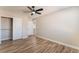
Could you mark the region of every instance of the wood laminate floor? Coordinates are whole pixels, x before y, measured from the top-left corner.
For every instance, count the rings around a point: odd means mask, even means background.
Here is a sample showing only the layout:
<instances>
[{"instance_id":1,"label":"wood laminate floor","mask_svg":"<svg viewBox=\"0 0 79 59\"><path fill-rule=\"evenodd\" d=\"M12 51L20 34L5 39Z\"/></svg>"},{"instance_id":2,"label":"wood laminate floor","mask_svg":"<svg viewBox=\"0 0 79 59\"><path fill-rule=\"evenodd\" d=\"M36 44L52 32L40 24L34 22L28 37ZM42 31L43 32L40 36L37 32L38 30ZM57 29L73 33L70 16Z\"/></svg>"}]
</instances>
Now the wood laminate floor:
<instances>
[{"instance_id":1,"label":"wood laminate floor","mask_svg":"<svg viewBox=\"0 0 79 59\"><path fill-rule=\"evenodd\" d=\"M21 39L13 41L5 41L1 43L3 44L0 44L0 52L3 53L74 53L79 52L78 50L68 47L58 44L54 42L49 41L44 39L33 37L35 36L32 36L26 39Z\"/></svg>"}]
</instances>

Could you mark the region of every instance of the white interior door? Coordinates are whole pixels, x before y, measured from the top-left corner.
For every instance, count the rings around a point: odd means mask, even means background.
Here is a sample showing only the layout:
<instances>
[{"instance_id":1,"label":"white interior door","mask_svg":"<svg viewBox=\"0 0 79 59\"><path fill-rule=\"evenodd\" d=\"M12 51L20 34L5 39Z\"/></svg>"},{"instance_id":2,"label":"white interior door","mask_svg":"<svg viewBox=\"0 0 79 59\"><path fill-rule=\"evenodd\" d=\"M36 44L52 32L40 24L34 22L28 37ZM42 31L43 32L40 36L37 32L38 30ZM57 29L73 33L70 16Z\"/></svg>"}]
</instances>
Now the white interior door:
<instances>
[{"instance_id":1,"label":"white interior door","mask_svg":"<svg viewBox=\"0 0 79 59\"><path fill-rule=\"evenodd\" d=\"M12 39L12 24L11 26L12 22L11 24L11 18L2 17L1 20L1 40L5 40Z\"/></svg>"}]
</instances>

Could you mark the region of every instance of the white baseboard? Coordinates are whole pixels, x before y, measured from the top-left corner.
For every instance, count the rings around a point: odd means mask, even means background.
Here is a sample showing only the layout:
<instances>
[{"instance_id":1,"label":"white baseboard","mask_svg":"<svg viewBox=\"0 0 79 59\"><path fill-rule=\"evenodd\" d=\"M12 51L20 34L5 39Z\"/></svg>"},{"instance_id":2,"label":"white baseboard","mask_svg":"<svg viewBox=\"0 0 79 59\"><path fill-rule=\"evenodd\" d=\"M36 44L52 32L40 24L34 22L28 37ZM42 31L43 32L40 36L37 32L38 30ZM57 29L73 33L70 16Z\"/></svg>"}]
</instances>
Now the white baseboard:
<instances>
[{"instance_id":1,"label":"white baseboard","mask_svg":"<svg viewBox=\"0 0 79 59\"><path fill-rule=\"evenodd\" d=\"M28 36L24 36L23 39L28 38Z\"/></svg>"},{"instance_id":2,"label":"white baseboard","mask_svg":"<svg viewBox=\"0 0 79 59\"><path fill-rule=\"evenodd\" d=\"M13 40L24 39L29 37L27 36L22 36L24 37L17 38L13 38Z\"/></svg>"},{"instance_id":3,"label":"white baseboard","mask_svg":"<svg viewBox=\"0 0 79 59\"><path fill-rule=\"evenodd\" d=\"M37 37L48 40L54 42L55 42L62 45L73 48L79 50L79 47L78 46L74 46L69 44L58 41L47 38L39 35L36 35L36 37Z\"/></svg>"}]
</instances>

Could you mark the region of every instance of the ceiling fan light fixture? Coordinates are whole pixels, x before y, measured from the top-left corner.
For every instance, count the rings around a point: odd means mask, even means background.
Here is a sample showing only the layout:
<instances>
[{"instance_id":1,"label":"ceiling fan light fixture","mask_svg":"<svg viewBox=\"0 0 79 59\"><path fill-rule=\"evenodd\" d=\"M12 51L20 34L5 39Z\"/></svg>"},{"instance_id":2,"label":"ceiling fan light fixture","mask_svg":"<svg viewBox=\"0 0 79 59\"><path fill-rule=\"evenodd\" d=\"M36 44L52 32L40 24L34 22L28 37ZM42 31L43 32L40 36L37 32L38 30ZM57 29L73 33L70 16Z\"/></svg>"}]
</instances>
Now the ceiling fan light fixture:
<instances>
[{"instance_id":1,"label":"ceiling fan light fixture","mask_svg":"<svg viewBox=\"0 0 79 59\"><path fill-rule=\"evenodd\" d=\"M35 14L34 10L32 13L33 14Z\"/></svg>"},{"instance_id":2,"label":"ceiling fan light fixture","mask_svg":"<svg viewBox=\"0 0 79 59\"><path fill-rule=\"evenodd\" d=\"M29 7L30 6L26 7L31 11L31 15L33 15L37 14L41 15L40 11L43 11L43 8L37 9L36 11L35 6Z\"/></svg>"}]
</instances>

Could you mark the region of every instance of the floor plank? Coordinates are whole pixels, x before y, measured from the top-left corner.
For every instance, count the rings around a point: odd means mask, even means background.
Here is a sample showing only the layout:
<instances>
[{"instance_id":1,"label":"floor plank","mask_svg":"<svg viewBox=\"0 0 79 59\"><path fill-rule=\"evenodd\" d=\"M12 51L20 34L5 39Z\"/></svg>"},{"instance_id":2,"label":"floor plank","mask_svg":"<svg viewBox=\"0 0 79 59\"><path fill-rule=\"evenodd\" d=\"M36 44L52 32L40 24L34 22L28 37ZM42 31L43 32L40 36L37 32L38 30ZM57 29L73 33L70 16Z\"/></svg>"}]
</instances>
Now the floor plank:
<instances>
[{"instance_id":1,"label":"floor plank","mask_svg":"<svg viewBox=\"0 0 79 59\"><path fill-rule=\"evenodd\" d=\"M13 41L5 41L1 43L3 44L0 44L0 53L78 53L79 51L75 49L68 47L67 47L63 45L58 44L54 42L53 42L43 39L32 36L26 39L21 39Z\"/></svg>"}]
</instances>

